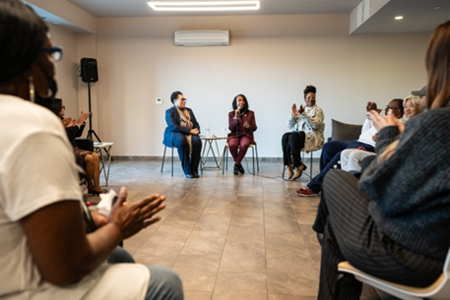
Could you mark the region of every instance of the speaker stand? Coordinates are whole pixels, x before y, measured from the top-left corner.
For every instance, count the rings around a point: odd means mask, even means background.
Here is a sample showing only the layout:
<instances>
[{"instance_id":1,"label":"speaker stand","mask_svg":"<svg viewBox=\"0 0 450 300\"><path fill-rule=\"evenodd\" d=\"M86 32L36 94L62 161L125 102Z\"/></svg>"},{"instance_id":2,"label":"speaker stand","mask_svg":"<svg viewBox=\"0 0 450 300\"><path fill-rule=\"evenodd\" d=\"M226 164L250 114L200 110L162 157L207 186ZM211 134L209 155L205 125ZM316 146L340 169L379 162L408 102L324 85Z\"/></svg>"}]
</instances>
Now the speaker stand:
<instances>
[{"instance_id":1,"label":"speaker stand","mask_svg":"<svg viewBox=\"0 0 450 300\"><path fill-rule=\"evenodd\" d=\"M93 139L92 136L94 135L96 137L97 141L101 143L102 142L99 137L96 133L95 130L92 129L92 119L91 100L91 96L90 81L87 82L88 86L88 94L89 112L91 113L89 116L89 130L87 136L88 139Z\"/></svg>"},{"instance_id":2,"label":"speaker stand","mask_svg":"<svg viewBox=\"0 0 450 300\"><path fill-rule=\"evenodd\" d=\"M89 130L87 136L88 139L94 139L91 137L95 136L95 137L99 143L102 143L101 139L99 137L96 133L95 130L92 129L92 117L91 102L91 98L90 81L87 82L88 86L88 94L89 112L91 112L91 113L89 117ZM106 148L101 148L100 151L105 151L106 159L109 159L110 153ZM113 158L111 158L111 161L113 161Z\"/></svg>"}]
</instances>

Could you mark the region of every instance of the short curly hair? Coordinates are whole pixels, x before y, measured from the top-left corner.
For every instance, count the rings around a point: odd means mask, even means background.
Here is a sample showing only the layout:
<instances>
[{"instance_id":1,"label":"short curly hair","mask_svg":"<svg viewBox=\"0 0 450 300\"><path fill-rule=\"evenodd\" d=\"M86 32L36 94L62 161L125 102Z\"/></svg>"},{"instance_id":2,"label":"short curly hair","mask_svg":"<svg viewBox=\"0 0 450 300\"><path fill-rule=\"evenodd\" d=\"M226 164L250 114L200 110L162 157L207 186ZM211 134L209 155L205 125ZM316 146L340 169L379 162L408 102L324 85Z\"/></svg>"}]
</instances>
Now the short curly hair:
<instances>
[{"instance_id":1,"label":"short curly hair","mask_svg":"<svg viewBox=\"0 0 450 300\"><path fill-rule=\"evenodd\" d=\"M316 87L312 85L308 85L304 90L304 98L306 98L307 94L311 92L315 94L316 94Z\"/></svg>"}]
</instances>

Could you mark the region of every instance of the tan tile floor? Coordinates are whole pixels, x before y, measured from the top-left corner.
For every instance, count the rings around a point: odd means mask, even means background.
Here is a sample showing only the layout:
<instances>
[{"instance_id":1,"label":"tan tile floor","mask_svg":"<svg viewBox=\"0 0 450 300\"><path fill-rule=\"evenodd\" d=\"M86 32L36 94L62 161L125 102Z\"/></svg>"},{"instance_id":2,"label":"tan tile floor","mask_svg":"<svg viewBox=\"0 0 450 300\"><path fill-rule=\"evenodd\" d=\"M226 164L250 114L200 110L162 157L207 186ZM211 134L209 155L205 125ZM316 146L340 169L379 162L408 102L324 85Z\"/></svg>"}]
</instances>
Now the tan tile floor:
<instances>
[{"instance_id":1,"label":"tan tile floor","mask_svg":"<svg viewBox=\"0 0 450 300\"><path fill-rule=\"evenodd\" d=\"M247 174L235 177L229 169L223 176L220 171L206 170L200 179L188 179L182 173L179 162L175 162L174 177L170 177L170 162L166 164L164 173L160 174L160 161L144 161L116 160L111 165L110 188L118 189L123 185L128 187L130 202L149 194L158 193L166 195L166 209L160 213L162 220L124 242L124 246L139 263L167 265L175 269L183 281L185 300L222 300L226 299L265 300L311 300L317 297L321 249L311 228L314 219L319 198L301 198L297 196L295 190L306 183L281 180L282 163L276 162L261 162L261 171L258 176ZM373 289L365 286L362 299L381 299ZM313 175L318 173L318 167L315 162Z\"/></svg>"}]
</instances>

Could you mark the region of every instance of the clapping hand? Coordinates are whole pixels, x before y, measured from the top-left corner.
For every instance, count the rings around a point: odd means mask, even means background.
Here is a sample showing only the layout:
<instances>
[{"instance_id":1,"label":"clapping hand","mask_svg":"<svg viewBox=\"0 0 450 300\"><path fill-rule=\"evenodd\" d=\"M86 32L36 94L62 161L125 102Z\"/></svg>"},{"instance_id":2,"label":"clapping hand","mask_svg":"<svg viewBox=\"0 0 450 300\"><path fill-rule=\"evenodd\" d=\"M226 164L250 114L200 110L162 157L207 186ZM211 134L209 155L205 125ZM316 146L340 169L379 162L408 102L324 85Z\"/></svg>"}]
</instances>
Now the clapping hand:
<instances>
[{"instance_id":1,"label":"clapping hand","mask_svg":"<svg viewBox=\"0 0 450 300\"><path fill-rule=\"evenodd\" d=\"M83 113L83 111L81 111L80 115L77 121L77 123L80 127L91 114L90 112L86 113Z\"/></svg>"},{"instance_id":2,"label":"clapping hand","mask_svg":"<svg viewBox=\"0 0 450 300\"><path fill-rule=\"evenodd\" d=\"M68 128L71 122L72 122L72 118L71 117L67 117L62 120L62 121L64 128Z\"/></svg>"},{"instance_id":3,"label":"clapping hand","mask_svg":"<svg viewBox=\"0 0 450 300\"><path fill-rule=\"evenodd\" d=\"M404 125L392 114L385 117L382 116L376 111L373 110L368 112L369 115L372 121L374 126L377 130L379 133L382 128L389 126L397 126L401 134L404 130Z\"/></svg>"},{"instance_id":4,"label":"clapping hand","mask_svg":"<svg viewBox=\"0 0 450 300\"><path fill-rule=\"evenodd\" d=\"M366 106L366 111L368 112L373 111L377 111L378 113L382 112L380 111L382 110L377 108L377 104L374 102L368 102Z\"/></svg>"},{"instance_id":5,"label":"clapping hand","mask_svg":"<svg viewBox=\"0 0 450 300\"><path fill-rule=\"evenodd\" d=\"M301 104L298 110L299 115L300 114L304 112L305 111L305 107L302 105Z\"/></svg>"},{"instance_id":6,"label":"clapping hand","mask_svg":"<svg viewBox=\"0 0 450 300\"><path fill-rule=\"evenodd\" d=\"M155 214L165 208L165 196L157 194L151 195L133 203L126 202L127 194L127 189L122 186L117 202L113 205L111 213L108 220L108 223L113 223L119 228L122 234L122 238L125 239L132 236L141 230L159 221L162 218L158 216L154 217Z\"/></svg>"},{"instance_id":7,"label":"clapping hand","mask_svg":"<svg viewBox=\"0 0 450 300\"><path fill-rule=\"evenodd\" d=\"M298 115L299 113L299 111L298 111L295 103L294 103L291 108L292 110L292 117L294 117Z\"/></svg>"},{"instance_id":8,"label":"clapping hand","mask_svg":"<svg viewBox=\"0 0 450 300\"><path fill-rule=\"evenodd\" d=\"M71 127L76 125L77 124L77 120L75 119L71 119L71 120L68 126L66 127Z\"/></svg>"},{"instance_id":9,"label":"clapping hand","mask_svg":"<svg viewBox=\"0 0 450 300\"><path fill-rule=\"evenodd\" d=\"M98 207L96 210L90 211L92 219L97 228L102 227L100 226L106 225L108 221L107 217L103 215L100 213Z\"/></svg>"}]
</instances>

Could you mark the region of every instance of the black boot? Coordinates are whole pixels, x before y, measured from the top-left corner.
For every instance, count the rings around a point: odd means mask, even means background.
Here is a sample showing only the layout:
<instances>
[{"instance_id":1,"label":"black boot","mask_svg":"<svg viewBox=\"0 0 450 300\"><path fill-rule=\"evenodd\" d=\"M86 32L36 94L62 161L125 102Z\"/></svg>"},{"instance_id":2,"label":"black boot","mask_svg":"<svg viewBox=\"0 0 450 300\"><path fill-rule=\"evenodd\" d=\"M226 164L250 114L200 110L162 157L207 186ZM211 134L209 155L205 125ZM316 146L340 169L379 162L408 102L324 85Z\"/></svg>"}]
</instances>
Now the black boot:
<instances>
[{"instance_id":1,"label":"black boot","mask_svg":"<svg viewBox=\"0 0 450 300\"><path fill-rule=\"evenodd\" d=\"M237 165L238 169L241 174L244 174L245 172L244 167L243 169L242 164L238 164L240 165Z\"/></svg>"},{"instance_id":2,"label":"black boot","mask_svg":"<svg viewBox=\"0 0 450 300\"><path fill-rule=\"evenodd\" d=\"M235 163L234 165L234 172L233 170L234 175L239 175L240 173L239 174L239 169L237 165Z\"/></svg>"}]
</instances>

